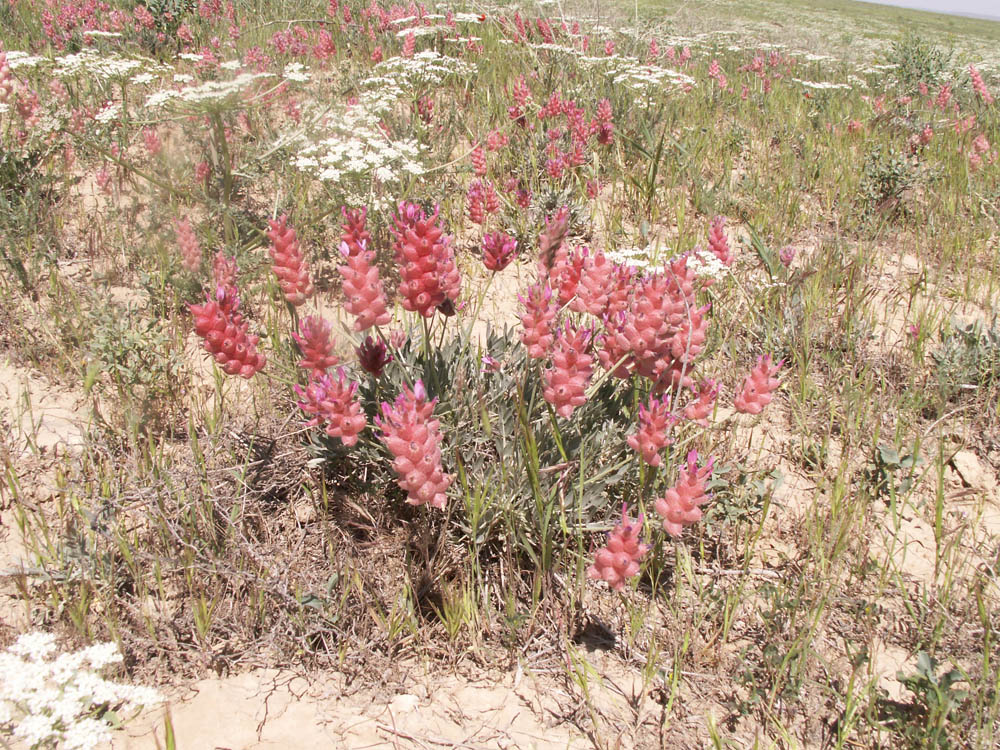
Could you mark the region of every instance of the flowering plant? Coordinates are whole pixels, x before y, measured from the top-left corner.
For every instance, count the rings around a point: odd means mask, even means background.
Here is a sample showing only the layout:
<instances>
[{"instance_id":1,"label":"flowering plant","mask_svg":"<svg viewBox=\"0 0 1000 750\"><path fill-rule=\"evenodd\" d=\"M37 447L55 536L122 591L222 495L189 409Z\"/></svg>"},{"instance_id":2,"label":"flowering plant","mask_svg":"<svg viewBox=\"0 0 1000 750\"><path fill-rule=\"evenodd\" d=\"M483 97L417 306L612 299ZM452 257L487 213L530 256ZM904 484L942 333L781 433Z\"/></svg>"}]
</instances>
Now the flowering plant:
<instances>
[{"instance_id":1,"label":"flowering plant","mask_svg":"<svg viewBox=\"0 0 1000 750\"><path fill-rule=\"evenodd\" d=\"M55 747L58 743L67 750L88 750L111 740L110 728L118 722L118 712L133 713L142 707L160 704L164 699L156 690L141 686L130 686L109 681L99 675L103 668L121 662L123 658L115 643L96 644L76 652L56 654L55 636L49 633L34 632L25 634L4 652L0 652L0 739L5 734L25 743L32 749Z\"/></svg>"}]
</instances>

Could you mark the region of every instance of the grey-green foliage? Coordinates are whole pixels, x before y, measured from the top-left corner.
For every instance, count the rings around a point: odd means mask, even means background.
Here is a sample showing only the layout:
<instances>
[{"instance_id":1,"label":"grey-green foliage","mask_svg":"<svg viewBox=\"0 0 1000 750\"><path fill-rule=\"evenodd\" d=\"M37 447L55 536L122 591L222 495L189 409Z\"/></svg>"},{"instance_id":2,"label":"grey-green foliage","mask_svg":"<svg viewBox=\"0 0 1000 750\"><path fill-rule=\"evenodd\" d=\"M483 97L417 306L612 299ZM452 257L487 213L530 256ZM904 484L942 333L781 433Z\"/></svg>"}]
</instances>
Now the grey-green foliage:
<instances>
[{"instance_id":1,"label":"grey-green foliage","mask_svg":"<svg viewBox=\"0 0 1000 750\"><path fill-rule=\"evenodd\" d=\"M896 66L892 72L900 86L907 91L911 91L921 82L931 85L941 80L951 61L952 52L943 50L911 30L905 33L903 37L893 42L886 56L887 62Z\"/></svg>"},{"instance_id":2,"label":"grey-green foliage","mask_svg":"<svg viewBox=\"0 0 1000 750\"><path fill-rule=\"evenodd\" d=\"M1000 331L995 317L987 328L981 320L961 325L953 325L949 331L941 330L941 345L932 354L939 387L946 398L953 398L963 390L991 389L1000 381Z\"/></svg>"},{"instance_id":3,"label":"grey-green foliage","mask_svg":"<svg viewBox=\"0 0 1000 750\"><path fill-rule=\"evenodd\" d=\"M877 146L868 153L863 169L858 196L863 216L869 218L878 215L891 219L906 214L906 207L904 201L905 193L916 184L918 177L917 166L915 160L890 147Z\"/></svg>"},{"instance_id":4,"label":"grey-green foliage","mask_svg":"<svg viewBox=\"0 0 1000 750\"><path fill-rule=\"evenodd\" d=\"M171 401L180 378L183 359L162 319L154 318L144 320L135 309L109 305L97 305L92 309L90 322L91 337L86 344L87 360L86 384L88 388L110 388L125 411L144 421L159 418L160 408Z\"/></svg>"}]
</instances>

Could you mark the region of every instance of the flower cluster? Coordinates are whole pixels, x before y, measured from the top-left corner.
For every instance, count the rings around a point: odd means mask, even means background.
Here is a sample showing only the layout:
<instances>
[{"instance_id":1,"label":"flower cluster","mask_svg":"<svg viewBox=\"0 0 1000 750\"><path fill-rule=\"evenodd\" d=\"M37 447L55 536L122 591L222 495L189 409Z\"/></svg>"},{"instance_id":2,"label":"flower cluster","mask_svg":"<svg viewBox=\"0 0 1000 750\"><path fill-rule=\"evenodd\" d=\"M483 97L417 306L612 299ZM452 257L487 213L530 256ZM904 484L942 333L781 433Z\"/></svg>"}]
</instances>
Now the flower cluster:
<instances>
[{"instance_id":1,"label":"flower cluster","mask_svg":"<svg viewBox=\"0 0 1000 750\"><path fill-rule=\"evenodd\" d=\"M400 487L407 492L407 503L414 505L429 504L432 508L443 509L447 501L446 492L453 478L443 472L440 446L443 439L439 421L433 418L433 409L437 399L428 401L425 388L421 380L417 380L412 389L405 385L393 404L385 403L381 405L382 415L375 419L383 441L394 457L393 468L397 475Z\"/></svg>"},{"instance_id":2,"label":"flower cluster","mask_svg":"<svg viewBox=\"0 0 1000 750\"><path fill-rule=\"evenodd\" d=\"M613 590L619 591L623 589L627 579L639 573L639 562L649 549L648 545L641 543L640 536L643 524L642 514L634 524L627 516L627 506L623 505L620 523L609 533L607 545L596 553L594 563L587 570L588 578L606 581Z\"/></svg>"},{"instance_id":3,"label":"flower cluster","mask_svg":"<svg viewBox=\"0 0 1000 750\"><path fill-rule=\"evenodd\" d=\"M358 384L354 382L348 382L343 368L338 368L336 380L328 373L313 377L307 387L295 386L295 391L301 400L297 405L304 411L314 417L305 424L311 426L325 424L325 432L331 437L339 438L346 447L357 444L359 434L366 426L366 419L356 395Z\"/></svg>"},{"instance_id":4,"label":"flower cluster","mask_svg":"<svg viewBox=\"0 0 1000 750\"><path fill-rule=\"evenodd\" d=\"M450 239L438 224L438 208L429 217L419 207L411 203L401 203L394 221L395 249L401 279L399 291L404 309L418 313L425 318L431 317L437 308L446 313L453 309L460 293L461 279L458 272Z\"/></svg>"},{"instance_id":5,"label":"flower cluster","mask_svg":"<svg viewBox=\"0 0 1000 750\"><path fill-rule=\"evenodd\" d=\"M270 220L267 234L271 241L270 253L274 262L272 269L279 281L279 285L287 301L294 306L302 305L313 293L313 286L310 279L309 268L300 249L295 230L287 225L287 215L282 215L276 220Z\"/></svg>"},{"instance_id":6,"label":"flower cluster","mask_svg":"<svg viewBox=\"0 0 1000 750\"><path fill-rule=\"evenodd\" d=\"M209 294L203 305L188 305L194 319L194 327L197 334L204 339L203 347L222 368L225 373L249 379L266 365L266 357L255 349L260 337L248 333L249 325L236 310L239 303L235 287L218 287L214 300Z\"/></svg>"},{"instance_id":7,"label":"flower cluster","mask_svg":"<svg viewBox=\"0 0 1000 750\"><path fill-rule=\"evenodd\" d=\"M152 688L126 685L109 681L99 675L106 666L122 662L122 655L114 643L97 644L75 652L55 655L55 637L49 633L35 632L23 635L4 652L0 652L0 735L8 729L15 740L36 748L59 745L67 750L89 750L111 742L111 729L107 719L99 718L109 709L131 714L142 707L162 703L163 697Z\"/></svg>"}]
</instances>

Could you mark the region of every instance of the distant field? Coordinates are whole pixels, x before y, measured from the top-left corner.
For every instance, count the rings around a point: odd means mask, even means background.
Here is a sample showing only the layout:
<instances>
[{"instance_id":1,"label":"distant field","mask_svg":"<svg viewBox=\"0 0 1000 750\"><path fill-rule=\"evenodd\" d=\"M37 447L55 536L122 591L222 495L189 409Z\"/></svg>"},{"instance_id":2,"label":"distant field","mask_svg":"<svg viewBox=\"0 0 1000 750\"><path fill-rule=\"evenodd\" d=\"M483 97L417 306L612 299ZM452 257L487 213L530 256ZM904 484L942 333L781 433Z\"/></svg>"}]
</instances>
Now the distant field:
<instances>
[{"instance_id":1,"label":"distant field","mask_svg":"<svg viewBox=\"0 0 1000 750\"><path fill-rule=\"evenodd\" d=\"M664 22L687 32L694 30L711 31L738 29L751 36L802 44L847 56L878 57L885 49L885 40L896 36L904 29L912 29L944 46L953 46L957 52L975 62L990 66L1000 66L1000 22L842 0L818 0L811 2L796 0L708 0L704 3L684 0L640 0L615 3L621 13L634 21L636 13L643 24ZM571 6L592 15L608 14L608 3L589 0Z\"/></svg>"}]
</instances>

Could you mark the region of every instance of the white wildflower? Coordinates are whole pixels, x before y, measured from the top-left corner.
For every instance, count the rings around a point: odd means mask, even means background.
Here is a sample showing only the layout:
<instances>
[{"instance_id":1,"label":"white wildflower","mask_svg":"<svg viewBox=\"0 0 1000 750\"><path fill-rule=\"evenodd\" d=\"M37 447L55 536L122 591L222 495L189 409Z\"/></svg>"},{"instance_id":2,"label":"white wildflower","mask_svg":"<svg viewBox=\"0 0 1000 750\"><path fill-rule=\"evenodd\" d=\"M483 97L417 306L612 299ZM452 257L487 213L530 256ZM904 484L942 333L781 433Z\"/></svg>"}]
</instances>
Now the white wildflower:
<instances>
[{"instance_id":1,"label":"white wildflower","mask_svg":"<svg viewBox=\"0 0 1000 750\"><path fill-rule=\"evenodd\" d=\"M704 278L719 279L724 278L728 271L726 265L712 252L697 248L687 255L687 266L699 276Z\"/></svg>"},{"instance_id":2,"label":"white wildflower","mask_svg":"<svg viewBox=\"0 0 1000 750\"><path fill-rule=\"evenodd\" d=\"M45 61L45 58L30 55L25 52L15 50L11 50L6 52L7 61L9 66L12 70L18 70L23 68L30 69Z\"/></svg>"},{"instance_id":3,"label":"white wildflower","mask_svg":"<svg viewBox=\"0 0 1000 750\"><path fill-rule=\"evenodd\" d=\"M107 722L97 717L98 707L110 707L130 712L162 702L163 698L158 692L148 687L122 685L108 681L92 670L123 660L115 644L96 644L78 652L62 654L53 659L48 659L55 650L55 637L45 633L31 633L22 636L5 652L0 652L0 729L32 747L59 745L67 750L91 750L110 741L111 735Z\"/></svg>"},{"instance_id":4,"label":"white wildflower","mask_svg":"<svg viewBox=\"0 0 1000 750\"><path fill-rule=\"evenodd\" d=\"M195 80L194 76L187 74L180 73L173 76L173 81L179 83L189 83Z\"/></svg>"},{"instance_id":5,"label":"white wildflower","mask_svg":"<svg viewBox=\"0 0 1000 750\"><path fill-rule=\"evenodd\" d=\"M283 77L288 80L298 82L305 82L309 81L311 77L306 67L302 63L292 62L285 66L283 73Z\"/></svg>"},{"instance_id":6,"label":"white wildflower","mask_svg":"<svg viewBox=\"0 0 1000 750\"><path fill-rule=\"evenodd\" d=\"M220 63L219 67L224 70L231 71L235 71L239 70L243 67L243 63L239 60L228 60Z\"/></svg>"},{"instance_id":7,"label":"white wildflower","mask_svg":"<svg viewBox=\"0 0 1000 750\"><path fill-rule=\"evenodd\" d=\"M108 103L99 111L94 116L95 120L103 124L107 124L115 120L121 115L122 109L121 104L115 103Z\"/></svg>"},{"instance_id":8,"label":"white wildflower","mask_svg":"<svg viewBox=\"0 0 1000 750\"><path fill-rule=\"evenodd\" d=\"M155 76L149 73L140 73L130 78L130 83L138 85L142 85L152 83L156 78Z\"/></svg>"}]
</instances>

